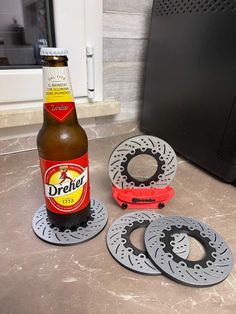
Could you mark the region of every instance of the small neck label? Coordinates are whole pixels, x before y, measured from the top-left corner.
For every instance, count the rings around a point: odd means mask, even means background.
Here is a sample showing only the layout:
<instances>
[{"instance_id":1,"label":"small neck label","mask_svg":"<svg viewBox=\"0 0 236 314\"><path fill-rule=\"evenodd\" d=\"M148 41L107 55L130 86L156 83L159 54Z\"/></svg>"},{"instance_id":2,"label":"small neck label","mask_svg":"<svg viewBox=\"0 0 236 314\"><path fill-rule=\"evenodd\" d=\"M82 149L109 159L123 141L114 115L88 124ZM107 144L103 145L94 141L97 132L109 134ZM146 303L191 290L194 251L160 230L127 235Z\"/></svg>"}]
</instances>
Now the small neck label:
<instances>
[{"instance_id":1,"label":"small neck label","mask_svg":"<svg viewBox=\"0 0 236 314\"><path fill-rule=\"evenodd\" d=\"M70 114L75 108L70 80L68 67L44 67L43 70L44 94L44 109L51 115L60 122L63 122Z\"/></svg>"},{"instance_id":2,"label":"small neck label","mask_svg":"<svg viewBox=\"0 0 236 314\"><path fill-rule=\"evenodd\" d=\"M44 109L55 118L60 122L63 122L70 114L73 110L74 110L75 106L74 102L63 102L59 103L45 103L44 105Z\"/></svg>"}]
</instances>

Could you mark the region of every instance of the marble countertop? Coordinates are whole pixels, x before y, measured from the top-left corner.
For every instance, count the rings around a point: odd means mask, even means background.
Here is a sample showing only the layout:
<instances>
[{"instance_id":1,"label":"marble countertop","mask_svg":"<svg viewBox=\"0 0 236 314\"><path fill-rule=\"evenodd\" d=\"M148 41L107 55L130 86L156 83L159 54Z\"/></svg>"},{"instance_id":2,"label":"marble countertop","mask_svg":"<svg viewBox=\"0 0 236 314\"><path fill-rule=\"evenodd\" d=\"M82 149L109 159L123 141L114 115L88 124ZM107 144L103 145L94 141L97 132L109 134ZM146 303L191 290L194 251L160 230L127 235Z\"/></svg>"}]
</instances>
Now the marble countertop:
<instances>
[{"instance_id":1,"label":"marble countertop","mask_svg":"<svg viewBox=\"0 0 236 314\"><path fill-rule=\"evenodd\" d=\"M116 313L134 314L143 313L203 313L236 313L236 269L235 265L227 280L217 285L206 288L195 288L184 286L162 276L147 276L135 273L124 268L113 259L107 249L105 239L107 229L114 220L129 211L122 211L111 198L111 184L107 171L108 159L113 148L123 140L129 136L120 136L90 141L90 170L92 195L102 201L107 207L109 214L109 219L106 227L95 239L79 245L64 247L50 245L37 238L31 228L32 217L35 212L43 203L43 197L41 180L37 154L36 150L0 156L1 172L0 190L1 200L0 258L0 300L1 314L66 313L95 314ZM200 220L209 225L222 235L236 256L236 198L235 187L221 182L195 166L179 158L178 165L178 170L172 185L177 193L174 198L160 213L168 215L186 215Z\"/></svg>"}]
</instances>

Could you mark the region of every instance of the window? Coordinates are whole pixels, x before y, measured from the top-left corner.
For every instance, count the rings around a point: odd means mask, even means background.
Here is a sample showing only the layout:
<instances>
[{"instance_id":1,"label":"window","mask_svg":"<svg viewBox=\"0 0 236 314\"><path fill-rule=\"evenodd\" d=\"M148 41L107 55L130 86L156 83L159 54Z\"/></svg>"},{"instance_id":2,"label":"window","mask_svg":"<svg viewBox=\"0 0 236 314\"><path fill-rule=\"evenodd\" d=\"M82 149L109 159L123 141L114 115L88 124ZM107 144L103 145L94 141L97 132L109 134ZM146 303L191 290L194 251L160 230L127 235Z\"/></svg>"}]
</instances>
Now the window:
<instances>
[{"instance_id":1,"label":"window","mask_svg":"<svg viewBox=\"0 0 236 314\"><path fill-rule=\"evenodd\" d=\"M74 97L78 99L87 95L86 47L91 45L94 49L95 100L102 100L102 0L72 0L68 1L62 0L2 0L0 6L0 84L1 88L0 99L0 108L29 107L41 105L42 93L42 70L40 65L39 48L44 45L61 47L65 47L69 49L69 64L72 81Z\"/></svg>"},{"instance_id":2,"label":"window","mask_svg":"<svg viewBox=\"0 0 236 314\"><path fill-rule=\"evenodd\" d=\"M52 12L53 12L52 2L41 0L36 1L24 0L14 0L10 1L6 0L2 0L0 8L0 69L21 68L40 67L40 60L39 51L41 46L54 46L55 42L53 18Z\"/></svg>"}]
</instances>

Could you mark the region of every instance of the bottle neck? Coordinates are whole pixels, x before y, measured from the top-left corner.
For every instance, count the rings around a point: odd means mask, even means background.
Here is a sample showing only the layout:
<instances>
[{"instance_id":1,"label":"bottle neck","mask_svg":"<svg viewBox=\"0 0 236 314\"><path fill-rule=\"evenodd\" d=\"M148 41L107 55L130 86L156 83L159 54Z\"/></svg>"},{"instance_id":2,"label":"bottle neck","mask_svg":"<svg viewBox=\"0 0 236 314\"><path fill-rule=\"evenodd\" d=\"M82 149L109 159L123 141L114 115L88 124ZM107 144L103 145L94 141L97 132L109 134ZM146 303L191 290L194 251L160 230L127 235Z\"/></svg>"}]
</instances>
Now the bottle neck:
<instances>
[{"instance_id":1,"label":"bottle neck","mask_svg":"<svg viewBox=\"0 0 236 314\"><path fill-rule=\"evenodd\" d=\"M58 63L56 64L44 63L43 70L43 79L44 101L44 124L48 125L49 124L58 125L58 121L60 123L71 125L70 124L78 123L76 113L74 101L72 92L72 88L70 79L69 70L67 63Z\"/></svg>"}]
</instances>

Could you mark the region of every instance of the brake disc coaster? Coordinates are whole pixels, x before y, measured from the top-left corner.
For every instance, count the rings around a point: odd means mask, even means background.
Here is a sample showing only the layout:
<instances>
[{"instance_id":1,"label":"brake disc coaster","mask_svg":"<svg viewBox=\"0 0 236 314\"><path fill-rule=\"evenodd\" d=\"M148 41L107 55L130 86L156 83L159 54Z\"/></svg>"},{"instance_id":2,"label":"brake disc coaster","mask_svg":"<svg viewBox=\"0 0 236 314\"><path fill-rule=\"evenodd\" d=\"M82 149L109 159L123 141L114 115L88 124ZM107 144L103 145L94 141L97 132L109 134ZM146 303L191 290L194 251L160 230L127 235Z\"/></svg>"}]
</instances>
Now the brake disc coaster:
<instances>
[{"instance_id":1,"label":"brake disc coaster","mask_svg":"<svg viewBox=\"0 0 236 314\"><path fill-rule=\"evenodd\" d=\"M37 211L34 216L32 222L32 227L37 236L41 239L47 242L54 244L63 245L67 245L78 244L89 240L93 238L101 232L104 228L107 222L108 218L108 214L106 209L104 205L99 201L95 199L91 199L91 213L89 218L87 222L82 224L74 231L67 229L62 232L59 228L53 227L48 218L45 205L41 206Z\"/></svg>"},{"instance_id":2,"label":"brake disc coaster","mask_svg":"<svg viewBox=\"0 0 236 314\"><path fill-rule=\"evenodd\" d=\"M147 228L145 234L145 245L148 253L153 262L163 274L178 282L188 285L198 287L210 286L218 283L224 280L229 274L233 265L233 261L232 252L222 237L215 231L207 225L191 218L178 216L171 216L167 217L163 217L151 223ZM172 248L169 244L173 238L173 236L176 232L185 233L195 238L202 244L205 249L205 255L200 261L190 261L176 255Z\"/></svg>"},{"instance_id":3,"label":"brake disc coaster","mask_svg":"<svg viewBox=\"0 0 236 314\"><path fill-rule=\"evenodd\" d=\"M161 273L148 257L147 252L141 250L137 248L131 243L130 238L131 233L136 229L146 227L153 221L163 216L155 212L145 211L137 211L122 216L115 221L110 227L107 233L106 239L108 248L110 252L114 259L118 261L120 264L129 269L139 273L153 275L160 275ZM187 258L189 251L189 243L187 235L182 235L176 234L172 240L173 250L183 258Z\"/></svg>"},{"instance_id":4,"label":"brake disc coaster","mask_svg":"<svg viewBox=\"0 0 236 314\"><path fill-rule=\"evenodd\" d=\"M140 135L128 139L118 145L112 153L109 160L109 174L112 182L115 187L124 189L125 188L133 188L137 187L142 188L148 187L157 188L163 188L169 185L175 175L177 167L177 161L175 153L171 146L163 140L153 136L144 135ZM138 181L129 174L128 167L129 162L135 157L144 154L153 157L157 162L158 166L154 175L143 182Z\"/></svg>"}]
</instances>

